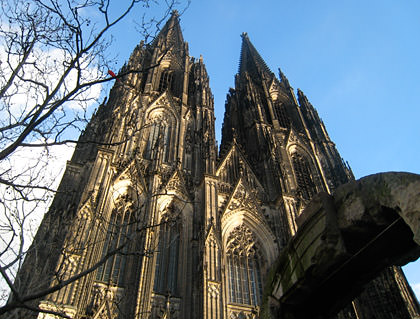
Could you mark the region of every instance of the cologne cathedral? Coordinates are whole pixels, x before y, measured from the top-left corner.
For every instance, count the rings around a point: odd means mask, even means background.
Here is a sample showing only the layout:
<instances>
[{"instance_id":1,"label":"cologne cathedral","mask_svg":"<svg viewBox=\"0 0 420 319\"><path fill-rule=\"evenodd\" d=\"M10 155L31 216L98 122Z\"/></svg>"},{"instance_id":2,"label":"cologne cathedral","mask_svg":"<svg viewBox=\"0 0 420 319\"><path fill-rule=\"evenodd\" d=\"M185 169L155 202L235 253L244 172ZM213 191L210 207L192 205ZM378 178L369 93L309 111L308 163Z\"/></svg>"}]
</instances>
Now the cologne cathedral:
<instances>
[{"instance_id":1,"label":"cologne cathedral","mask_svg":"<svg viewBox=\"0 0 420 319\"><path fill-rule=\"evenodd\" d=\"M258 318L268 270L298 228L296 220L313 195L321 191L331 193L341 184L354 179L351 169L342 160L316 111L302 91L298 90L296 96L285 75L279 70L279 78L269 69L244 32L238 73L235 77L235 87L229 90L226 101L220 152L215 139L215 121L213 99L203 58L190 58L187 45L182 36L178 15L175 11L151 44L139 43L124 66L107 99L98 109L82 134L51 206L44 218L15 282L18 291L31 293L49 289L49 294L36 299L32 305L47 312L39 313L23 309L10 314L10 318L58 318L57 312L76 319L135 318L233 319ZM338 313L335 318L363 319L414 318L418 315L417 302L399 267L392 267L379 274L356 299Z\"/></svg>"}]
</instances>

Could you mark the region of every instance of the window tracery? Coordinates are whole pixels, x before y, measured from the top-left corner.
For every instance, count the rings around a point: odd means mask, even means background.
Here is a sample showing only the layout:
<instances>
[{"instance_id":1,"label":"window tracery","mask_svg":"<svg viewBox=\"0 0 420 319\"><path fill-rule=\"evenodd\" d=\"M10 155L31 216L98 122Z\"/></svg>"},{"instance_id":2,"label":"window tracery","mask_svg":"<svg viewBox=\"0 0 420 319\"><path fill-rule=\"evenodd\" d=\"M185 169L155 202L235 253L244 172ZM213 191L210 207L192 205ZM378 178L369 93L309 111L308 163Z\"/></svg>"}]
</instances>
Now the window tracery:
<instances>
[{"instance_id":1,"label":"window tracery","mask_svg":"<svg viewBox=\"0 0 420 319\"><path fill-rule=\"evenodd\" d=\"M243 225L240 225L233 230L228 239L227 244L227 256L229 285L229 296L230 302L251 305L258 305L260 302L262 291L261 267L262 257L258 248L256 238L250 229Z\"/></svg>"},{"instance_id":2,"label":"window tracery","mask_svg":"<svg viewBox=\"0 0 420 319\"><path fill-rule=\"evenodd\" d=\"M163 162L169 162L171 159L170 144L172 136L172 128L169 119L165 116L161 115L159 116L155 116L152 121L148 130L148 135L145 149L144 153L144 157L151 160L158 158L158 155L161 154Z\"/></svg>"},{"instance_id":3,"label":"window tracery","mask_svg":"<svg viewBox=\"0 0 420 319\"><path fill-rule=\"evenodd\" d=\"M158 91L162 93L163 92L167 89L172 89L173 79L173 71L167 70L163 70L160 77Z\"/></svg>"},{"instance_id":4,"label":"window tracery","mask_svg":"<svg viewBox=\"0 0 420 319\"><path fill-rule=\"evenodd\" d=\"M291 157L292 157L292 163L295 174L297 184L298 192L304 199L310 199L316 193L316 189L311 172L310 166L309 162L307 158L298 153L293 153Z\"/></svg>"},{"instance_id":5,"label":"window tracery","mask_svg":"<svg viewBox=\"0 0 420 319\"><path fill-rule=\"evenodd\" d=\"M132 214L131 207L116 205L110 217L108 224L107 231L102 251L102 259L108 253L116 249L122 245L126 244L122 250L109 257L105 263L98 268L96 275L96 280L102 282L111 283L120 286L124 286L124 274L126 269L128 248L130 246L125 242L130 239L130 237L133 232L134 222L134 215Z\"/></svg>"},{"instance_id":6,"label":"window tracery","mask_svg":"<svg viewBox=\"0 0 420 319\"><path fill-rule=\"evenodd\" d=\"M193 124L188 117L188 123L185 136L185 151L184 159L185 164L184 167L188 169L192 169L192 155L193 135Z\"/></svg>"},{"instance_id":7,"label":"window tracery","mask_svg":"<svg viewBox=\"0 0 420 319\"><path fill-rule=\"evenodd\" d=\"M177 289L178 283L178 266L180 242L181 225L180 225L179 221L174 218L173 214L167 213L162 217L159 228L159 237L156 260L154 286L155 293L177 295L178 293Z\"/></svg>"},{"instance_id":8,"label":"window tracery","mask_svg":"<svg viewBox=\"0 0 420 319\"><path fill-rule=\"evenodd\" d=\"M287 128L290 126L290 122L289 118L286 113L284 104L278 101L275 101L274 104L274 112L277 119L278 120L281 127Z\"/></svg>"}]
</instances>

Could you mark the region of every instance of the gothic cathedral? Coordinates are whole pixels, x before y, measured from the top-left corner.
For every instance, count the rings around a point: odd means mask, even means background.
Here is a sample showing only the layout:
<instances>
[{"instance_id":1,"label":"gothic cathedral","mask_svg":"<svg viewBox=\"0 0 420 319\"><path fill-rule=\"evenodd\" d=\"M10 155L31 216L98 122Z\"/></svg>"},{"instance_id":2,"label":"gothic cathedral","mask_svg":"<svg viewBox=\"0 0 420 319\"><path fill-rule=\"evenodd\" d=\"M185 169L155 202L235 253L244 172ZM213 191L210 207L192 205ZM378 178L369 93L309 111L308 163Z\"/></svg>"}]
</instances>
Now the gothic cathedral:
<instances>
[{"instance_id":1,"label":"gothic cathedral","mask_svg":"<svg viewBox=\"0 0 420 319\"><path fill-rule=\"evenodd\" d=\"M279 79L271 72L244 32L242 39L239 70L235 78L235 87L228 92L219 153L215 138L215 122L213 98L209 85L209 79L203 60L190 57L180 28L178 15L175 11L155 40L147 45L140 43L135 49L128 62L121 70L107 101L101 105L82 134L50 209L44 218L15 283L20 291L35 292L50 289L49 294L34 301L34 306L43 309L48 313L15 313L17 318L56 318L53 312L62 312L71 318L136 318L225 319L258 318L265 280L268 270L288 241L297 231L296 219L314 194L322 191L330 193L339 185L353 179L352 171L342 160L317 113L302 91L298 90L297 97L284 74L279 70ZM363 293L338 314L338 318L414 318L413 297L400 269L393 266L368 285Z\"/></svg>"}]
</instances>

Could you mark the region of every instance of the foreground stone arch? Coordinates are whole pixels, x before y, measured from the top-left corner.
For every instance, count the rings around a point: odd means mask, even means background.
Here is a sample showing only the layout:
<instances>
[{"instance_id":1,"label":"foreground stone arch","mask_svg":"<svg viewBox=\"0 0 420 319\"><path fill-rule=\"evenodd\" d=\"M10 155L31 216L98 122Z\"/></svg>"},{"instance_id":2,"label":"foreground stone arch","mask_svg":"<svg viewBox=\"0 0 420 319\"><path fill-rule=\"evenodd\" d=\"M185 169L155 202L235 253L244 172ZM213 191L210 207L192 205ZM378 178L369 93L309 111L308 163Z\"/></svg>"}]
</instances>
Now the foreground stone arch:
<instances>
[{"instance_id":1,"label":"foreground stone arch","mask_svg":"<svg viewBox=\"0 0 420 319\"><path fill-rule=\"evenodd\" d=\"M282 252L271 270L270 279L267 283L262 314L262 318L326 318L338 311L361 291L362 287L384 268L393 265L403 265L420 257L420 175L390 172L372 175L340 186L332 196L321 192L309 204L297 221L299 230L288 245Z\"/></svg>"}]
</instances>

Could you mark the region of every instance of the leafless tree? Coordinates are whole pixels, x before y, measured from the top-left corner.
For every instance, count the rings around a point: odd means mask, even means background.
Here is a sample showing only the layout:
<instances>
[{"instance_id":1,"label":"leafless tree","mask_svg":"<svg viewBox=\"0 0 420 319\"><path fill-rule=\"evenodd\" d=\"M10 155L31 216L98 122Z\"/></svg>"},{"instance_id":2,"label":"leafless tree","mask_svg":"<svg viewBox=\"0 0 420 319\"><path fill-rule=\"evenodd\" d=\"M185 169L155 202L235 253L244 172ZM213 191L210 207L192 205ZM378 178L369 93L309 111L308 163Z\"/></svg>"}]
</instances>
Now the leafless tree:
<instances>
[{"instance_id":1,"label":"leafless tree","mask_svg":"<svg viewBox=\"0 0 420 319\"><path fill-rule=\"evenodd\" d=\"M146 9L159 1L149 0L131 0L123 1L101 0L5 0L0 3L0 272L1 276L0 299L6 302L10 289L15 296L16 304L3 307L2 313L16 307L29 307L16 290L13 283L16 272L20 268L42 213L46 211L57 186L56 175L46 174L52 163L63 154L55 147L75 141L75 137L87 124L100 95L104 83L116 80L108 71L115 62L108 49L112 44L112 29L138 7ZM148 19L144 16L140 28L144 37L151 39L170 12L178 6L184 9L189 1L165 0L160 17ZM28 300L32 300L60 289L65 285L95 270L103 264L109 256L124 251L127 240L89 269L58 281L55 287L33 293ZM143 231L148 225L137 222L136 231ZM134 72L145 71L126 69L123 74L118 74L116 78Z\"/></svg>"}]
</instances>

